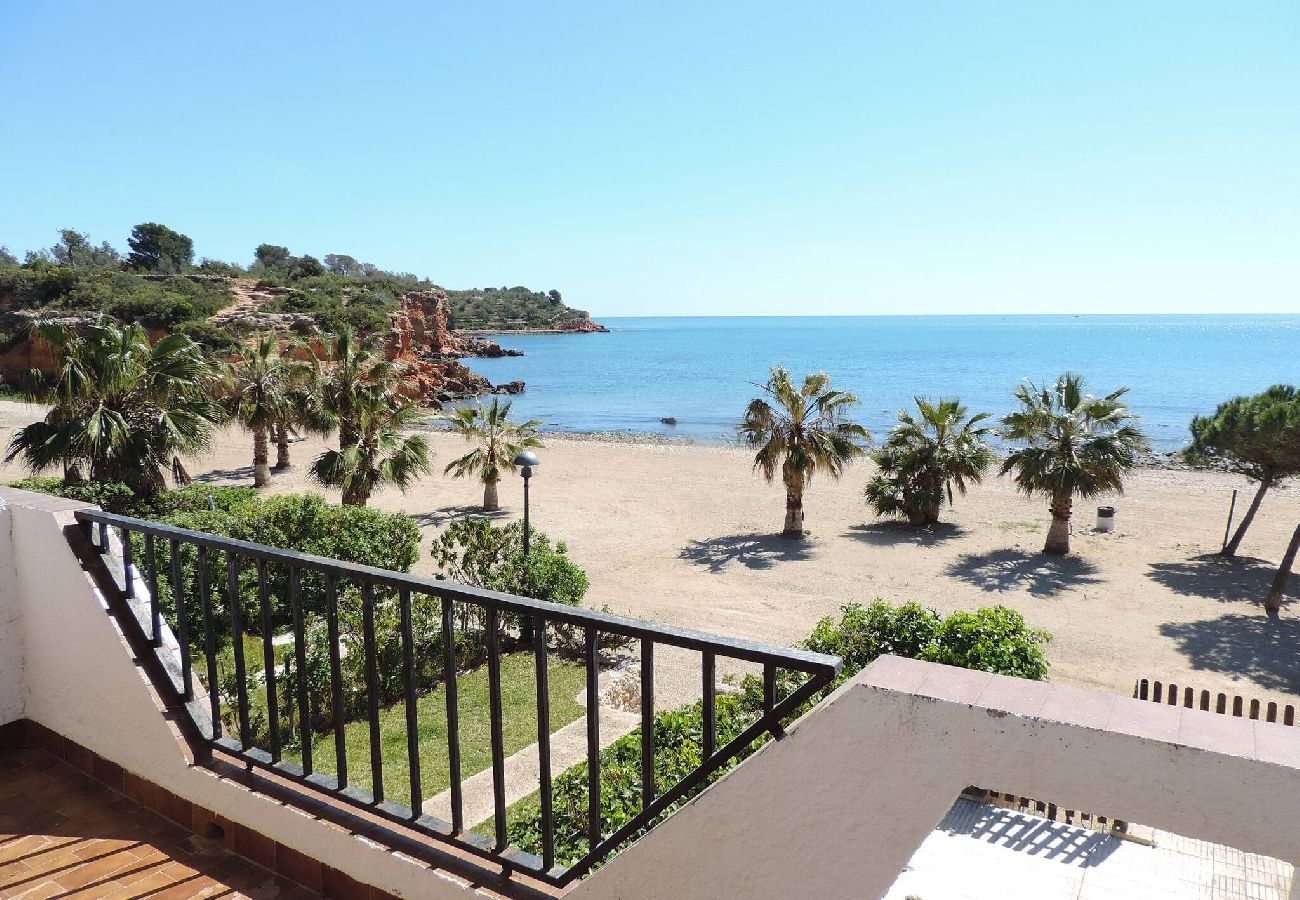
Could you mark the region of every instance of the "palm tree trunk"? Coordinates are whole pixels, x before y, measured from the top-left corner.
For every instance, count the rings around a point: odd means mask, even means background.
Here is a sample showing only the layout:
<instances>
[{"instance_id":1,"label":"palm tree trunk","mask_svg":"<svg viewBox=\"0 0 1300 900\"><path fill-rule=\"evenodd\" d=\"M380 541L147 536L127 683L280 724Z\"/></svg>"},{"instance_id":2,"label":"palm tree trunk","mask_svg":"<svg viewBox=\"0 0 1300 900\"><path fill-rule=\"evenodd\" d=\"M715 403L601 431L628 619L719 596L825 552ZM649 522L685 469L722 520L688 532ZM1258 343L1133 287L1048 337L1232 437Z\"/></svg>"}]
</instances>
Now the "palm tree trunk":
<instances>
[{"instance_id":1,"label":"palm tree trunk","mask_svg":"<svg viewBox=\"0 0 1300 900\"><path fill-rule=\"evenodd\" d=\"M1070 536L1069 531L1072 506L1072 499L1069 495L1055 497L1049 507L1052 518L1044 548L1044 553L1059 555L1067 555L1070 551Z\"/></svg>"},{"instance_id":2,"label":"palm tree trunk","mask_svg":"<svg viewBox=\"0 0 1300 900\"><path fill-rule=\"evenodd\" d=\"M270 471L268 463L268 433L265 427L254 428L253 474L255 487L263 487L270 483Z\"/></svg>"},{"instance_id":3,"label":"palm tree trunk","mask_svg":"<svg viewBox=\"0 0 1300 900\"><path fill-rule=\"evenodd\" d=\"M1267 615L1271 618L1276 619L1281 609L1282 600L1293 565L1300 547L1300 526L1296 527L1264 605Z\"/></svg>"},{"instance_id":4,"label":"palm tree trunk","mask_svg":"<svg viewBox=\"0 0 1300 900\"><path fill-rule=\"evenodd\" d=\"M484 512L494 512L499 510L498 485L498 479L494 479L484 481L484 486L483 503L482 507Z\"/></svg>"},{"instance_id":5,"label":"palm tree trunk","mask_svg":"<svg viewBox=\"0 0 1300 900\"><path fill-rule=\"evenodd\" d=\"M933 524L939 521L942 503L933 503L926 507L924 513L925 520L924 524Z\"/></svg>"},{"instance_id":6,"label":"palm tree trunk","mask_svg":"<svg viewBox=\"0 0 1300 900\"><path fill-rule=\"evenodd\" d=\"M1261 505L1265 494L1272 482L1272 476L1266 475L1261 481L1258 489L1239 525L1228 544L1220 551L1220 555L1231 557L1235 555L1252 521Z\"/></svg>"},{"instance_id":7,"label":"palm tree trunk","mask_svg":"<svg viewBox=\"0 0 1300 900\"><path fill-rule=\"evenodd\" d=\"M289 430L282 422L274 428L277 457L274 469L278 471L286 470L291 468L289 444Z\"/></svg>"},{"instance_id":8,"label":"palm tree trunk","mask_svg":"<svg viewBox=\"0 0 1300 900\"><path fill-rule=\"evenodd\" d=\"M804 486L802 478L797 476L787 476L785 480L787 492L785 521L782 536L789 538L802 538L804 534L803 492Z\"/></svg>"}]
</instances>

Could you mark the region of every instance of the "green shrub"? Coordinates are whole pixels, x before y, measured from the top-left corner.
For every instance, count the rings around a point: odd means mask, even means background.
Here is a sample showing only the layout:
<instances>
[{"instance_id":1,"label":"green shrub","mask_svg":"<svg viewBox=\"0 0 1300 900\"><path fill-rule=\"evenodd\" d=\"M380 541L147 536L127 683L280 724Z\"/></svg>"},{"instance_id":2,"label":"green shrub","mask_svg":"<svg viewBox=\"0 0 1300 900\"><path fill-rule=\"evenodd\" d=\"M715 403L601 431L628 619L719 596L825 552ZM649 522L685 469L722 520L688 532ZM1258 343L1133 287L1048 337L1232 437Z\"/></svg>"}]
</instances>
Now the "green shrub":
<instances>
[{"instance_id":1,"label":"green shrub","mask_svg":"<svg viewBox=\"0 0 1300 900\"><path fill-rule=\"evenodd\" d=\"M639 728L612 743L600 753L600 787L602 831L605 836L622 827L641 811L641 732ZM657 714L654 719L655 755L655 783L661 791L674 785L703 763L703 707L698 703ZM553 780L553 800L556 864L570 866L587 853L588 795L587 763L582 762L564 772ZM541 855L541 821L539 800L530 797L515 806L508 817L507 834L510 844ZM716 746L723 747L756 719L756 714L736 695L720 694L716 700ZM656 821L666 817L729 769L725 766L689 795L671 805ZM741 751L737 759L744 759L761 746L764 740L756 740ZM628 840L634 840L649 829L649 825Z\"/></svg>"},{"instance_id":2,"label":"green shrub","mask_svg":"<svg viewBox=\"0 0 1300 900\"><path fill-rule=\"evenodd\" d=\"M211 488L193 485L180 490L166 492L158 498L154 516L167 524L211 534L401 572L409 571L418 556L419 528L409 516L331 504L315 494L262 497L252 488ZM244 631L261 636L263 629L256 560L240 557L237 573ZM265 564L264 574L271 603L271 629L278 632L292 624L290 573L285 565ZM229 642L230 614L225 593L228 578L224 552L208 552L208 581L221 646ZM303 568L299 573L302 606L305 617L323 616L327 604L323 574ZM159 597L170 621L174 621L174 608L168 576L170 569L169 547L163 541L156 546L160 576ZM196 598L197 548L182 544L182 578L190 588L186 599ZM200 603L192 602L186 607L191 645L197 651L202 649L202 611ZM340 595L356 588L345 582L339 583Z\"/></svg>"},{"instance_id":3,"label":"green shrub","mask_svg":"<svg viewBox=\"0 0 1300 900\"><path fill-rule=\"evenodd\" d=\"M1005 607L996 606L991 608L980 608L973 612L957 611L946 618L940 626L933 642L922 650L918 657L930 661L1033 680L1045 680L1049 667L1042 648L1051 638L1047 632L1028 628L1021 614Z\"/></svg>"},{"instance_id":4,"label":"green shrub","mask_svg":"<svg viewBox=\"0 0 1300 900\"><path fill-rule=\"evenodd\" d=\"M522 546L523 528L521 523L513 522L498 528L482 517L465 517L453 523L434 541L431 553L438 566L438 577L464 584L567 605L578 605L590 586L585 572L568 558L566 544L560 541L553 546L547 535L530 526L530 551L525 559Z\"/></svg>"},{"instance_id":5,"label":"green shrub","mask_svg":"<svg viewBox=\"0 0 1300 900\"><path fill-rule=\"evenodd\" d=\"M91 481L69 483L58 477L30 477L9 483L12 488L49 494L98 505L106 511L123 514L134 514L138 502L135 493L127 485L117 482L106 483Z\"/></svg>"}]
</instances>

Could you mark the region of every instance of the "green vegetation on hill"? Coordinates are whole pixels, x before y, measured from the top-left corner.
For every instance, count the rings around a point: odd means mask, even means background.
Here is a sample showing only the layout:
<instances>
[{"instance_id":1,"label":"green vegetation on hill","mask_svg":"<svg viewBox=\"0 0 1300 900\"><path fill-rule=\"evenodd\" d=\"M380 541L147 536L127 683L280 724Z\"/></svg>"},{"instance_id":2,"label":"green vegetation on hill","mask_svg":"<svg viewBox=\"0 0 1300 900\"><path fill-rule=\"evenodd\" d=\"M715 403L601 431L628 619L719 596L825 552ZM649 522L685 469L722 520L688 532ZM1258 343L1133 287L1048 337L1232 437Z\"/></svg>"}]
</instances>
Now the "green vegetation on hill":
<instances>
[{"instance_id":1,"label":"green vegetation on hill","mask_svg":"<svg viewBox=\"0 0 1300 900\"><path fill-rule=\"evenodd\" d=\"M72 268L42 259L25 265L0 266L0 306L20 310L44 310L56 314L103 312L126 324L139 323L148 328L181 331L197 338L212 336L205 320L233 301L229 285L223 280L192 279L182 276L147 278L116 270Z\"/></svg>"},{"instance_id":2,"label":"green vegetation on hill","mask_svg":"<svg viewBox=\"0 0 1300 900\"><path fill-rule=\"evenodd\" d=\"M26 252L22 261L5 247L0 247L0 308L68 314L103 312L125 323L139 323L149 328L183 332L211 347L229 348L239 336L209 324L208 318L236 300L230 279L251 279L274 295L262 308L267 312L310 314L325 331L336 331L345 324L362 333L387 329L401 293L436 288L432 280L407 272L386 271L346 254L294 255L286 245L258 244L248 265L203 258L195 264L192 238L156 222L136 225L127 240L129 252L124 254L105 241L95 245L86 233L63 228L55 245ZM535 292L523 287L449 291L453 328L503 330L552 328L588 315L564 305L559 291Z\"/></svg>"},{"instance_id":3,"label":"green vegetation on hill","mask_svg":"<svg viewBox=\"0 0 1300 900\"><path fill-rule=\"evenodd\" d=\"M523 286L447 291L451 307L453 327L460 329L509 331L513 330L557 328L564 323L589 317L587 312L566 306L559 291L553 289L547 292L533 291Z\"/></svg>"}]
</instances>

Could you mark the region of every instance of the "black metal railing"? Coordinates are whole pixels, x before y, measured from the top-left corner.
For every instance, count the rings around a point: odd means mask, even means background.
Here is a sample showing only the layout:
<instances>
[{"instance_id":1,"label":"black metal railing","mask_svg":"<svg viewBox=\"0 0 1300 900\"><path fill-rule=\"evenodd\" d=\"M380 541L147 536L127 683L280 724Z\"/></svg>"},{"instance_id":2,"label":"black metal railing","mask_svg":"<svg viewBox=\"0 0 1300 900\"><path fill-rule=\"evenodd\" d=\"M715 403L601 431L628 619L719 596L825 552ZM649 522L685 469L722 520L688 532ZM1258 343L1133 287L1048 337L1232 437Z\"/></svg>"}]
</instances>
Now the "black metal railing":
<instances>
[{"instance_id":1,"label":"black metal railing","mask_svg":"<svg viewBox=\"0 0 1300 900\"><path fill-rule=\"evenodd\" d=\"M201 741L227 754L483 858L560 886L586 873L745 752L764 734L779 735L783 724L832 681L841 667L836 657L727 638L264 546L95 510L75 513L133 612L143 637L154 647ZM639 648L641 782L639 813L608 834L602 822L599 675L611 641ZM564 654L585 668L586 701L587 853L569 865L557 865L552 787L550 654ZM505 643L532 656L539 762L540 856L508 845L502 659ZM676 648L700 655L702 762L675 784L655 784L655 647ZM464 746L457 677L473 668L487 671L493 816L491 838L465 828ZM423 764L432 765L430 738L422 732L416 700L437 685L445 692L445 755L450 822L424 812ZM762 670L762 702L752 721L729 730L718 744L718 660ZM407 804L385 795L382 721L386 709L404 703L405 761L409 778ZM364 720L368 727L369 791L350 776L347 726ZM344 679L344 668L365 678Z\"/></svg>"}]
</instances>

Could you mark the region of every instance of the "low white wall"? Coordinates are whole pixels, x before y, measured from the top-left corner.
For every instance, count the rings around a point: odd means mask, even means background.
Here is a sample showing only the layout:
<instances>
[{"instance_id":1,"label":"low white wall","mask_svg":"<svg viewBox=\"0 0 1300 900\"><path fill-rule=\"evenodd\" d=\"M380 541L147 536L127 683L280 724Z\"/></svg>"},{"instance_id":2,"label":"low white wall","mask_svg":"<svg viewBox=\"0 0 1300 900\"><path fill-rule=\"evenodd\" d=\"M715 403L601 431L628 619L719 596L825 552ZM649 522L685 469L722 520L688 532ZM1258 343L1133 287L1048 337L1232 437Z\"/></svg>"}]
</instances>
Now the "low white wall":
<instances>
[{"instance_id":1,"label":"low white wall","mask_svg":"<svg viewBox=\"0 0 1300 900\"><path fill-rule=\"evenodd\" d=\"M15 588L4 595L17 597L21 608L21 639L26 660L25 674L17 679L6 654L0 676L6 687L23 684L25 716L76 742L133 773L362 881L401 897L460 898L483 895L455 877L419 863L190 764L159 709L155 697L102 600L67 543L63 528L73 524L76 504L2 488L12 526L7 560L0 554L0 570L13 572Z\"/></svg>"},{"instance_id":2,"label":"low white wall","mask_svg":"<svg viewBox=\"0 0 1300 900\"><path fill-rule=\"evenodd\" d=\"M0 726L25 717L24 698L25 677L24 673L25 659L21 631L21 608L12 558L11 526L12 516L3 498L0 498Z\"/></svg>"},{"instance_id":3,"label":"low white wall","mask_svg":"<svg viewBox=\"0 0 1300 900\"><path fill-rule=\"evenodd\" d=\"M572 898L704 898L881 897L966 785L981 785L1293 861L1300 860L1300 837L1293 824L1300 799L1300 729L887 657L877 661L797 724L783 741L773 742L575 890Z\"/></svg>"}]
</instances>

